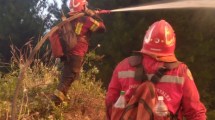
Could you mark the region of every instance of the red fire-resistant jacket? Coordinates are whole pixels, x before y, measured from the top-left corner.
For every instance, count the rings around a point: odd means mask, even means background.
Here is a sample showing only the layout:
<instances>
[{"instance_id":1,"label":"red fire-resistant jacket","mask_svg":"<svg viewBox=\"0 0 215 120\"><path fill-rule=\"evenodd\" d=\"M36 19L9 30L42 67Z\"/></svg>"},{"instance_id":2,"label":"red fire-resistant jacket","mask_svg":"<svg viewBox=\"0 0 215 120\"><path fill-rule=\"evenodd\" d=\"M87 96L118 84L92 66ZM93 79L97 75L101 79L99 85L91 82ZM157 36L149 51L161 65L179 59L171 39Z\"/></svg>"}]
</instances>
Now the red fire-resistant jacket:
<instances>
[{"instance_id":1,"label":"red fire-resistant jacket","mask_svg":"<svg viewBox=\"0 0 215 120\"><path fill-rule=\"evenodd\" d=\"M89 16L83 16L85 17L81 17L74 21L75 25L74 24L75 28L75 32L77 36L78 41L77 42L76 46L71 50L69 54L77 55L80 56L84 56L88 49L89 42L89 38L93 32L103 32L105 31L105 27L103 22L98 21Z\"/></svg>"},{"instance_id":2,"label":"red fire-resistant jacket","mask_svg":"<svg viewBox=\"0 0 215 120\"><path fill-rule=\"evenodd\" d=\"M202 103L200 101L200 97L192 76L190 71L187 66L183 63L181 63L178 67L173 69L169 71L161 78L160 82L155 85L157 94L160 95L164 97L164 102L167 104L169 111L173 114L175 114L179 108L179 114L178 119L181 120L183 115L187 120L206 120L206 109ZM117 65L113 73L113 75L111 81L109 85L108 90L106 97L107 116L109 120L110 118L111 112L111 108L118 98L121 90L126 91L127 100L128 98L129 100L128 96L130 96L131 92L135 88L141 83L134 80L134 78L135 68L130 66L129 61L128 63L128 58L126 58ZM142 63L144 66L146 72L149 79L151 79L152 75L156 72L159 67L163 66L164 62L159 62L150 57L145 55L142 61Z\"/></svg>"}]
</instances>

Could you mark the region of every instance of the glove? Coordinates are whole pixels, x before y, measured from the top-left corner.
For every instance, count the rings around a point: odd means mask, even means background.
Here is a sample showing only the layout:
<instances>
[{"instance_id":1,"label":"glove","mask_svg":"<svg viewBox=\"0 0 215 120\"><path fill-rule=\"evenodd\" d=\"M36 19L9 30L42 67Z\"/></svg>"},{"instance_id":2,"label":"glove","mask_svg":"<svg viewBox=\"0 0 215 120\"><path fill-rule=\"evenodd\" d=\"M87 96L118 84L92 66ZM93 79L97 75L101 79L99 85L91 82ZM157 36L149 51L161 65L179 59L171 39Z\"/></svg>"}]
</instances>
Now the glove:
<instances>
[{"instance_id":1,"label":"glove","mask_svg":"<svg viewBox=\"0 0 215 120\"><path fill-rule=\"evenodd\" d=\"M96 15L96 12L90 9L86 9L88 10L85 10L85 14L90 15L88 16L92 16Z\"/></svg>"}]
</instances>

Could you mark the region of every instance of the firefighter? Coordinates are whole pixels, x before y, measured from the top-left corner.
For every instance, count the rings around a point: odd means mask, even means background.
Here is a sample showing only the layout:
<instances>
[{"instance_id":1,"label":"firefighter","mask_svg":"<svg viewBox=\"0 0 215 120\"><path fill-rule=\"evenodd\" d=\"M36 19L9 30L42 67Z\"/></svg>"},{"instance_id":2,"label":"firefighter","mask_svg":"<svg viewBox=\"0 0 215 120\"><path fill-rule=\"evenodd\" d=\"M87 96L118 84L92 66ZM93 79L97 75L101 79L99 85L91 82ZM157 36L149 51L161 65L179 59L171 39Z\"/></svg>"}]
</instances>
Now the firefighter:
<instances>
[{"instance_id":1,"label":"firefighter","mask_svg":"<svg viewBox=\"0 0 215 120\"><path fill-rule=\"evenodd\" d=\"M158 83L154 84L156 92L158 96L164 96L164 101L168 107L168 110L171 115L175 115L177 112L177 119L182 120L184 116L188 120L206 120L206 109L200 100L200 97L198 91L191 73L189 69L186 64L178 61L174 53L176 44L176 40L174 31L170 24L164 20L160 20L152 24L149 28L145 35L141 51L138 51L142 58L140 63L143 67L147 77L150 79L150 76L154 75L157 70L162 67L167 63L178 63L178 66L166 72L163 76ZM113 73L108 89L105 104L106 102L107 118L110 120L113 105L116 101L120 95L120 91L125 91L125 97L128 102L135 90L142 82L138 81L134 79L135 75L135 69L137 68L131 66L129 62L129 58L126 58L119 63L116 67Z\"/></svg>"},{"instance_id":2,"label":"firefighter","mask_svg":"<svg viewBox=\"0 0 215 120\"><path fill-rule=\"evenodd\" d=\"M85 55L88 50L89 40L92 33L97 32L101 32L101 33L105 31L105 26L101 19L94 16L97 16L94 11L87 8L88 2L85 0L71 0L70 3L70 10L69 14L72 15L79 12L84 12L85 16L78 18L70 23L72 24L70 25L74 25L74 30L77 37L77 43L73 49L67 54L62 57L61 56L61 61L63 61L64 66L62 70L62 74L58 85L56 91L55 89L54 94L52 97L52 101L56 104L54 105L58 105L63 102L66 98L67 93L72 83L79 75L80 70L82 65L84 55Z\"/></svg>"}]
</instances>

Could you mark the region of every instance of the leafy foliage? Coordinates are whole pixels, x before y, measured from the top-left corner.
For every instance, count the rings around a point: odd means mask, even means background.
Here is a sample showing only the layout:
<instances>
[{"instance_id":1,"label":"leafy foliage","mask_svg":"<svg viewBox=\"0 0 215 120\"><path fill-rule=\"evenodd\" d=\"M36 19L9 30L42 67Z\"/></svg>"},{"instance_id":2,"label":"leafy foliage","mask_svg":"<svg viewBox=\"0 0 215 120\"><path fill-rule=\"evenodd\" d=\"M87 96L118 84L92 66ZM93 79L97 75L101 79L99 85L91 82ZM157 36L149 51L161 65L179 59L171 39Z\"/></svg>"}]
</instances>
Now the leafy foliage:
<instances>
[{"instance_id":1,"label":"leafy foliage","mask_svg":"<svg viewBox=\"0 0 215 120\"><path fill-rule=\"evenodd\" d=\"M18 103L19 112L18 119L60 119L60 120L73 118L74 120L93 119L104 119L105 115L104 104L103 99L104 101L104 95L105 91L102 88L102 83L96 79L96 75L99 71L97 67L92 63L96 55L92 55L95 53L88 53L94 57L89 57L87 62L84 63L88 66L87 70L82 69L81 74L80 80L76 80L73 84L69 92L67 101L63 105L59 107L55 106L50 99L50 96L56 88L58 82L58 78L60 74L58 67L61 64L52 64L54 63L45 64L37 59L33 61L33 66L29 67L26 72L23 86L21 92L19 96ZM10 100L11 102L13 96L13 92L15 88L18 74L19 70L16 64L12 71L4 76L4 77L0 79L0 100L1 98L0 105L0 119L10 119L11 109L10 110L11 105ZM13 65L14 63L10 64Z\"/></svg>"},{"instance_id":2,"label":"leafy foliage","mask_svg":"<svg viewBox=\"0 0 215 120\"><path fill-rule=\"evenodd\" d=\"M11 57L9 44L13 44L19 48L21 48L25 43L31 39L32 40L36 43L39 36L43 34L46 29L53 25L53 22L56 20L51 19L53 13L55 14L60 13L57 7L57 3L49 5L47 1L48 0L30 0L32 1L26 0L15 0L17 1L10 0L6 1L2 0L0 2L0 48L0 52L3 56L5 60L9 61L10 57ZM45 15L45 13L47 6L50 13L50 14ZM51 7L51 9L48 8Z\"/></svg>"}]
</instances>

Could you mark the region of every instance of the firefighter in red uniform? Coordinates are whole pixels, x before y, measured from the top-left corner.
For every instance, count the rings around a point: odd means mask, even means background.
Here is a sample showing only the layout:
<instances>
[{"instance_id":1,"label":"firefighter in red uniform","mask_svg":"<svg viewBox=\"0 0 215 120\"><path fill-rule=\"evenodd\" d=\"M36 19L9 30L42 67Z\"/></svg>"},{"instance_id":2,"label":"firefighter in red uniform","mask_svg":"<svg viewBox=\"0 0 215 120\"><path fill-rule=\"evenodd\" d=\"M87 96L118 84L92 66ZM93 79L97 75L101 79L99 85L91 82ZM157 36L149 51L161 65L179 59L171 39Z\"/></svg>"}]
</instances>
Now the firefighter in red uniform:
<instances>
[{"instance_id":1,"label":"firefighter in red uniform","mask_svg":"<svg viewBox=\"0 0 215 120\"><path fill-rule=\"evenodd\" d=\"M167 71L157 84L155 84L155 88L158 96L164 96L164 101L168 107L169 112L173 115L178 113L177 118L178 120L182 120L184 116L188 120L206 120L206 110L205 106L201 103L199 94L195 84L191 73L188 67L183 63L177 60L174 53L176 41L174 31L169 23L168 24L165 20L161 20L154 23L148 30L145 35L142 48L139 52L143 57L141 61L147 76L149 80L152 75L154 75L158 68L164 66L164 63L177 62L179 63L178 67L171 70ZM107 118L110 119L112 106L116 101L120 95L120 91L126 91L125 95L128 101L131 95L135 88L136 88L142 83L134 79L135 68L130 65L127 57L117 65L115 69L110 83L108 89L106 97Z\"/></svg>"},{"instance_id":2,"label":"firefighter in red uniform","mask_svg":"<svg viewBox=\"0 0 215 120\"><path fill-rule=\"evenodd\" d=\"M64 64L64 66L62 70L62 75L60 81L60 82L57 87L52 98L52 99L55 104L55 105L59 105L63 100L65 100L69 88L74 80L78 77L81 67L83 60L83 58L88 49L89 39L92 33L95 32L103 32L105 31L105 27L103 22L98 20L97 21L95 16L96 16L95 12L87 8L88 1L84 0L71 0L70 3L70 10L71 10L69 14L71 15L74 13L81 12L85 12L86 14L85 16L81 17L71 23L75 25L74 30L77 36L77 44L68 54L61 58Z\"/></svg>"}]
</instances>

